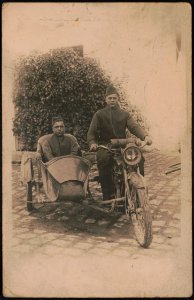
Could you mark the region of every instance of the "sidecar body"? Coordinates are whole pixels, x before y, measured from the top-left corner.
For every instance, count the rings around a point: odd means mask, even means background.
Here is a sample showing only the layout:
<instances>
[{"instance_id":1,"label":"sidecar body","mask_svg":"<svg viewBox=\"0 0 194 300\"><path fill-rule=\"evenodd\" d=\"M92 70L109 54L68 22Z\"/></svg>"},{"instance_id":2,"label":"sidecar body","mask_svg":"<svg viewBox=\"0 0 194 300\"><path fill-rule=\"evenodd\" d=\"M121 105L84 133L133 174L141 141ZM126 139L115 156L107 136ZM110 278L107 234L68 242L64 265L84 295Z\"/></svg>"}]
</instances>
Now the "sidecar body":
<instances>
[{"instance_id":1,"label":"sidecar body","mask_svg":"<svg viewBox=\"0 0 194 300\"><path fill-rule=\"evenodd\" d=\"M84 199L86 197L88 176L89 171L90 167L88 162L84 159L80 157L76 156L68 155L70 156L64 156L55 158L47 163L44 164L42 161L40 161L41 173L43 181L44 190L48 197L52 201L78 200Z\"/></svg>"},{"instance_id":2,"label":"sidecar body","mask_svg":"<svg viewBox=\"0 0 194 300\"><path fill-rule=\"evenodd\" d=\"M70 201L78 201L83 200L86 198L88 183L88 179L90 168L90 163L87 159L80 157L72 155L56 157L45 164L41 159L37 160L31 157L27 157L24 155L22 160L21 173L23 178L23 182L25 181L27 185L27 193L28 211L30 206L33 206L28 203L40 203L40 196L38 201L33 200L32 189L34 184L40 195L40 187L42 187L44 192L46 196L47 202ZM36 167L37 172L34 171Z\"/></svg>"}]
</instances>

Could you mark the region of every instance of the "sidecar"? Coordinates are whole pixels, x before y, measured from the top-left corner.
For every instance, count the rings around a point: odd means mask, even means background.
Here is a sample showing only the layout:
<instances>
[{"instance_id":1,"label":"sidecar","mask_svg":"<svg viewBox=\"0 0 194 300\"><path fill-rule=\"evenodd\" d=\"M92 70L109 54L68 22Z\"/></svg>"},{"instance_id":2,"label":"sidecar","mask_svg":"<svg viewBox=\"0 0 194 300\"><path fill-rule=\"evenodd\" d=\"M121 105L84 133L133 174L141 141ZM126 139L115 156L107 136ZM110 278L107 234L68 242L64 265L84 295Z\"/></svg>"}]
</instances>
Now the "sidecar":
<instances>
[{"instance_id":1,"label":"sidecar","mask_svg":"<svg viewBox=\"0 0 194 300\"><path fill-rule=\"evenodd\" d=\"M31 211L36 203L54 202L71 201L81 201L85 199L87 195L88 189L88 178L91 166L90 162L86 159L78 156L70 155L57 157L45 163L40 159L37 158L35 152L33 155L29 155L29 152L23 155L21 166L21 172L22 182L25 182L27 189L27 207L28 211ZM40 196L42 189L46 196L46 200ZM36 197L33 196L33 187L35 187Z\"/></svg>"}]
</instances>

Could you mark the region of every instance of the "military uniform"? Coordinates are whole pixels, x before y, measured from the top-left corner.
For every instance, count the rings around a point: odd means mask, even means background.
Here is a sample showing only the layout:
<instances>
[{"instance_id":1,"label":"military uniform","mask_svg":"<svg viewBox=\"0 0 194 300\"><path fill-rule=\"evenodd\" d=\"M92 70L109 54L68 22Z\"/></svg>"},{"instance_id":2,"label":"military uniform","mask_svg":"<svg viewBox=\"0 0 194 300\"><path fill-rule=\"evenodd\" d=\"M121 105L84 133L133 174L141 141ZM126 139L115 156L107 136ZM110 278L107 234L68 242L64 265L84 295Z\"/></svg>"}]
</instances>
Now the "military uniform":
<instances>
[{"instance_id":1,"label":"military uniform","mask_svg":"<svg viewBox=\"0 0 194 300\"><path fill-rule=\"evenodd\" d=\"M55 157L63 156L72 154L73 155L80 155L80 147L78 143L76 138L72 135L68 134L63 134L62 136L58 136L55 134L49 134L43 136L38 140L37 151L37 152L41 154L43 162L47 162Z\"/></svg>"},{"instance_id":2,"label":"military uniform","mask_svg":"<svg viewBox=\"0 0 194 300\"><path fill-rule=\"evenodd\" d=\"M129 113L122 109L117 105L116 107L112 107L108 106L107 107L96 112L94 115L89 128L87 136L87 141L89 145L96 144L106 145L110 143L110 139L119 138L126 138L126 130L127 128L130 132L143 141L146 135L148 135L135 121ZM114 195L114 186L112 180L112 172L113 160L112 155L103 149L99 149L97 153L97 164L99 171L99 175L104 199L108 199ZM142 159L140 166L141 172L143 176L143 169L144 159Z\"/></svg>"}]
</instances>

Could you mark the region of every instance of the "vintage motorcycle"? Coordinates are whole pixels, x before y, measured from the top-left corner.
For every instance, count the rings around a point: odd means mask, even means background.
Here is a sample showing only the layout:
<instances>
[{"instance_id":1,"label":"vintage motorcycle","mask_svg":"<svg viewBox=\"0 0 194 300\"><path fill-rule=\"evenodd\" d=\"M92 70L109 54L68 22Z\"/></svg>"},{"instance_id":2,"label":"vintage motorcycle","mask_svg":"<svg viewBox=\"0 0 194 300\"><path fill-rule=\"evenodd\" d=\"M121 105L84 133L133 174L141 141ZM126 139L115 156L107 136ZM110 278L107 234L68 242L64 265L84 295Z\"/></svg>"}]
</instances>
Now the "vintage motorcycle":
<instances>
[{"instance_id":1,"label":"vintage motorcycle","mask_svg":"<svg viewBox=\"0 0 194 300\"><path fill-rule=\"evenodd\" d=\"M113 180L115 187L115 198L104 201L95 201L90 190L90 185L92 181L98 180L98 178L90 178L92 163L87 157L81 157L70 155L57 157L46 163L39 158L26 156L24 155L22 164L23 180L26 184L27 200L27 210L32 211L36 203L42 204L47 203L59 203L63 201L76 201L83 204L88 200L88 206L110 213L120 210L120 212L126 214L128 218L132 221L137 242L146 249L151 244L152 238L152 219L149 205L148 190L144 178L139 171L139 164L142 157L141 147L145 146L138 147L135 139L112 139L110 144L106 146L100 145L97 147L102 148L112 153L114 162L113 167ZM43 187L47 201L40 199L40 188ZM38 202L33 195L33 185L38 195ZM34 160L38 170L37 177L34 173ZM105 207L109 204L110 208Z\"/></svg>"},{"instance_id":2,"label":"vintage motorcycle","mask_svg":"<svg viewBox=\"0 0 194 300\"><path fill-rule=\"evenodd\" d=\"M146 185L144 177L140 173L139 168L139 164L142 157L142 153L140 149L146 145L146 143L143 145L138 147L139 141L135 139L132 138L128 139L111 139L111 143L106 146L100 145L99 144L98 149L104 149L112 153L113 157L113 180L115 188L115 199L106 200L101 202L102 205L111 204L109 212L112 212L120 207L121 211L125 212L127 216L131 219L133 225L136 238L138 242L142 247L147 248L151 244L152 238L152 219L149 204L148 189Z\"/></svg>"}]
</instances>

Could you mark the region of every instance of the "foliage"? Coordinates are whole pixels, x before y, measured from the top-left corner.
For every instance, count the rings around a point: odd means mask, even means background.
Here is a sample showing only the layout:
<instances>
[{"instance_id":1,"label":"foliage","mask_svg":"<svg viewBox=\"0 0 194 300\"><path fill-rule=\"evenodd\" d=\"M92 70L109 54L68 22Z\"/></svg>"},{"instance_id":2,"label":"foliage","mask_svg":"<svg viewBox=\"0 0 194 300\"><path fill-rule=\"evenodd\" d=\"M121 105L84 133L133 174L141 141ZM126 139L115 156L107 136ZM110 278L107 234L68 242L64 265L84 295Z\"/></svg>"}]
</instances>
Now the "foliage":
<instances>
[{"instance_id":1,"label":"foliage","mask_svg":"<svg viewBox=\"0 0 194 300\"><path fill-rule=\"evenodd\" d=\"M93 115L98 109L103 108L105 104L104 99L105 92L107 85L111 84L111 78L107 76L94 59L80 56L73 49L59 48L51 51L45 54L33 54L27 57L22 57L16 62L15 73L14 97L15 111L15 117L13 123L13 129L14 135L19 136L22 141L24 146L22 150L35 150L37 141L39 137L52 132L51 123L53 116L61 115L65 120L66 131L75 135L83 149L87 149L86 139L87 131ZM129 108L119 85L115 85L121 92L121 104L127 109Z\"/></svg>"}]
</instances>

